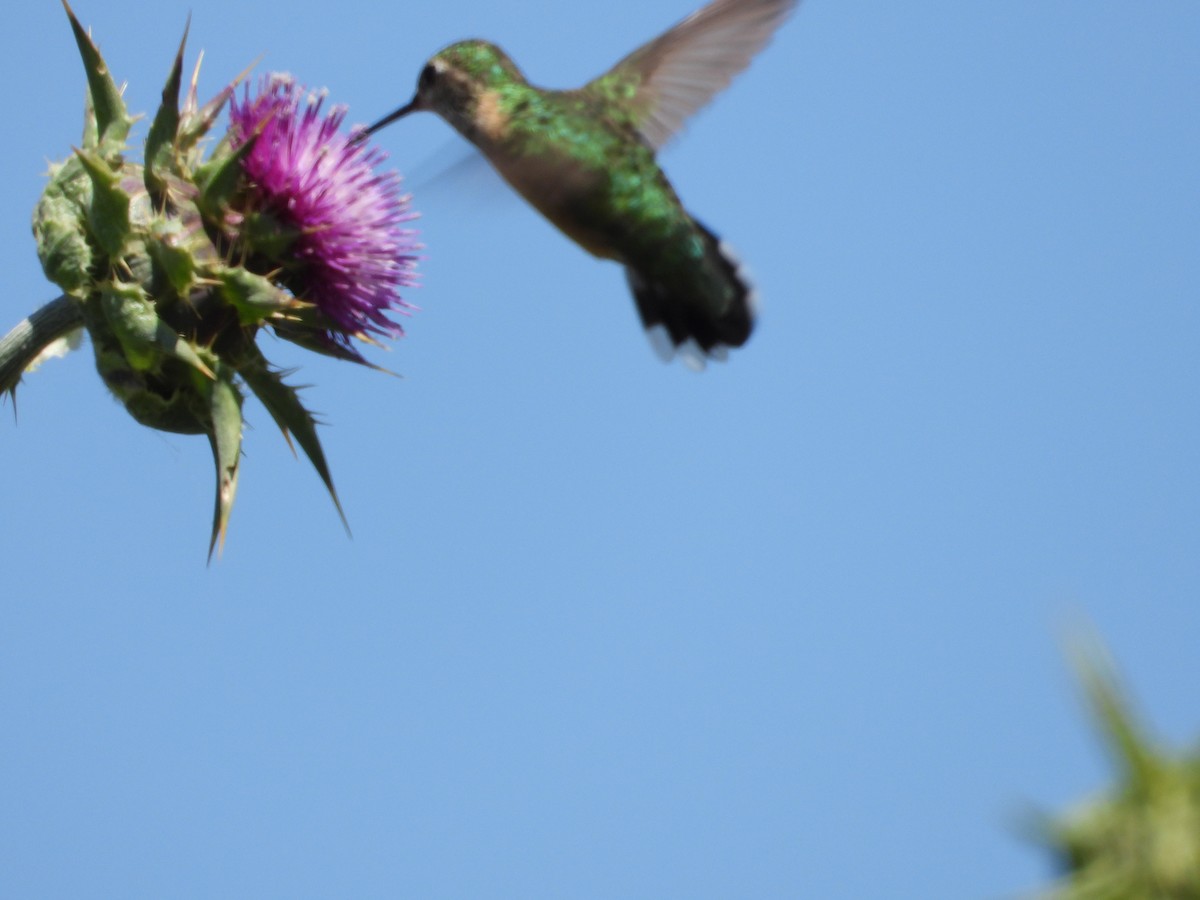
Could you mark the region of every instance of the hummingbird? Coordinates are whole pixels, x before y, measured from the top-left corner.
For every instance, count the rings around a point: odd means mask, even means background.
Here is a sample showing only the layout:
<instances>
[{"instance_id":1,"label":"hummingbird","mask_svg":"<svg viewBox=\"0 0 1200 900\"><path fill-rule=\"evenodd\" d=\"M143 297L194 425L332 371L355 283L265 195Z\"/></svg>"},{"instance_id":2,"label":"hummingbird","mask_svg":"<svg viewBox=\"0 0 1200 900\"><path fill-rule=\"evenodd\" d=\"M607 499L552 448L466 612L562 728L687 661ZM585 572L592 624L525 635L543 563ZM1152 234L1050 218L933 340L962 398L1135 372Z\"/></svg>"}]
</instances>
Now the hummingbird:
<instances>
[{"instance_id":1,"label":"hummingbird","mask_svg":"<svg viewBox=\"0 0 1200 900\"><path fill-rule=\"evenodd\" d=\"M494 43L468 39L448 46L429 59L421 71L413 99L361 132L362 138L415 111L433 111L475 145L502 177L558 229L592 255L622 264L642 322L657 353L668 361L677 353L691 368L702 369L707 358L724 359L729 348L744 345L754 328L755 293L727 245L687 212L656 160L656 153L679 132L687 120L744 69L798 4L800 0L715 0L628 55L606 73L575 90L550 90L531 85L509 56Z\"/></svg>"}]
</instances>

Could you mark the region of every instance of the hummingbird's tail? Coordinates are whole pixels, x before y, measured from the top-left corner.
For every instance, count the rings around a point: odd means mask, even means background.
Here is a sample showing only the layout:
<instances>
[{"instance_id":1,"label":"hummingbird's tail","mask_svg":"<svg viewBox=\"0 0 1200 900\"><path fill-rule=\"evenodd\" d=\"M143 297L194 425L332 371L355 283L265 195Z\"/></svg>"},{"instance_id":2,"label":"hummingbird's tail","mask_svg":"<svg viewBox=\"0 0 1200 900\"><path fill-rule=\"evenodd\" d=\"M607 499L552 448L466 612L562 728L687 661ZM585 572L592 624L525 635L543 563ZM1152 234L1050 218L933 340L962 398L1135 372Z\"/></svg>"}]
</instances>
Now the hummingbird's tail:
<instances>
[{"instance_id":1,"label":"hummingbird's tail","mask_svg":"<svg viewBox=\"0 0 1200 900\"><path fill-rule=\"evenodd\" d=\"M665 362L678 355L689 368L702 371L708 358L724 361L730 348L743 346L753 330L756 313L756 293L737 257L728 246L702 224L692 220L705 244L705 265L689 268L688 275L702 275L702 280L692 277L684 279L649 276L627 266L626 275L642 320L655 351Z\"/></svg>"}]
</instances>

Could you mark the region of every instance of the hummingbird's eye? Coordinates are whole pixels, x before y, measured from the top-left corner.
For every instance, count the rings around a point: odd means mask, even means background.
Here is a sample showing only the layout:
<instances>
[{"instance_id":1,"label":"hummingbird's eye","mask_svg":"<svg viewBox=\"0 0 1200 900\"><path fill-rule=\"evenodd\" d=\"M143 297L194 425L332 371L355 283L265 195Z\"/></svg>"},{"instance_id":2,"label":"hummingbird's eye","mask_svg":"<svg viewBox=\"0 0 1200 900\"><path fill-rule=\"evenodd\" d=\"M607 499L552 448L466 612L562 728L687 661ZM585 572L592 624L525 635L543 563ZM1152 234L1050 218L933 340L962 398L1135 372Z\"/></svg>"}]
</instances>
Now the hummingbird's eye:
<instances>
[{"instance_id":1,"label":"hummingbird's eye","mask_svg":"<svg viewBox=\"0 0 1200 900\"><path fill-rule=\"evenodd\" d=\"M418 89L425 89L432 85L437 76L436 70L432 64L427 64L422 71L419 78Z\"/></svg>"}]
</instances>

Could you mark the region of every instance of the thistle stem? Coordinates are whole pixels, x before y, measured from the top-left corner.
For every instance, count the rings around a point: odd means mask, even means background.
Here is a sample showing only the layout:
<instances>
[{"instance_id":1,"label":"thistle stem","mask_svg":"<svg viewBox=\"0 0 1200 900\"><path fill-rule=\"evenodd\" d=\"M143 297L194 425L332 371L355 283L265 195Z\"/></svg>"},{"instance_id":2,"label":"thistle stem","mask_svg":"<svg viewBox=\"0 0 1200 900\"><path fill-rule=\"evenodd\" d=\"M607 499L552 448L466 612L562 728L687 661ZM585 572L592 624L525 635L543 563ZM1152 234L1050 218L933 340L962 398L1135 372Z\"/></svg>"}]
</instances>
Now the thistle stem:
<instances>
[{"instance_id":1,"label":"thistle stem","mask_svg":"<svg viewBox=\"0 0 1200 900\"><path fill-rule=\"evenodd\" d=\"M0 339L0 394L14 391L25 369L47 345L83 324L83 313L78 302L65 296L59 296L24 319L6 335Z\"/></svg>"}]
</instances>

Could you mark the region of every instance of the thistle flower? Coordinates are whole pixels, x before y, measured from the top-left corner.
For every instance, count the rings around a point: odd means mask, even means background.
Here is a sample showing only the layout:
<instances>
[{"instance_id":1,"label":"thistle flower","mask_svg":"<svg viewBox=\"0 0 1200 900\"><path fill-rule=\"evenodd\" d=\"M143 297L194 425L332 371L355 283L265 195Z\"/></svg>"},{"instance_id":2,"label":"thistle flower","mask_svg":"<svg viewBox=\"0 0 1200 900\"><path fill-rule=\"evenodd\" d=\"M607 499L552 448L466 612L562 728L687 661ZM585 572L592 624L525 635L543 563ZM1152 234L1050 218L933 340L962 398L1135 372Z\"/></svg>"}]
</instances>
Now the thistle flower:
<instances>
[{"instance_id":1,"label":"thistle flower","mask_svg":"<svg viewBox=\"0 0 1200 900\"><path fill-rule=\"evenodd\" d=\"M284 278L301 299L312 301L331 325L330 337L344 343L350 336L364 336L371 332L392 338L403 334L400 326L386 316L388 311L411 308L399 295L399 288L415 286L414 232L402 226L416 217L407 210L409 198L400 192L400 176L394 171L376 171L387 155L340 132L347 108L339 106L322 116L323 97L308 92L287 75L264 75L255 94L247 87L243 101L230 103L231 135L235 149L253 143L241 162L249 180L248 213L269 214L282 229L295 233Z\"/></svg>"},{"instance_id":2,"label":"thistle flower","mask_svg":"<svg viewBox=\"0 0 1200 900\"><path fill-rule=\"evenodd\" d=\"M351 341L403 333L387 314L409 309L398 290L414 284L415 234L402 226L413 218L395 172L377 172L386 155L340 133L345 108L321 115L321 103L284 75L264 78L257 93L232 104L231 129L206 158L202 142L234 94L236 83L202 106L196 98L196 74L181 105L183 43L179 49L146 141L142 164L126 160L126 141L133 121L100 53L70 9L66 8L89 83L83 140L73 156L51 167L49 182L34 212L34 232L44 272L64 293L0 341L0 392L13 392L23 367L45 346L81 324L90 335L99 374L134 419L152 428L209 437L217 470L217 493L209 555L225 533L237 485L241 453L243 388L252 390L287 436L307 454L341 513L313 418L255 342L262 328L310 349L362 363Z\"/></svg>"},{"instance_id":3,"label":"thistle flower","mask_svg":"<svg viewBox=\"0 0 1200 900\"><path fill-rule=\"evenodd\" d=\"M1035 821L1036 833L1053 854L1065 878L1045 897L1057 900L1084 900L1090 898L1200 898L1200 753L1175 754L1160 748L1138 721L1117 680L1112 662L1098 641L1090 641L1075 648L1076 664L1090 706L1118 771L1117 784L1104 795L1080 805L1063 817L1038 816Z\"/></svg>"}]
</instances>

